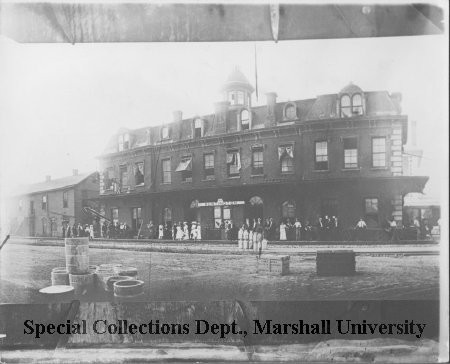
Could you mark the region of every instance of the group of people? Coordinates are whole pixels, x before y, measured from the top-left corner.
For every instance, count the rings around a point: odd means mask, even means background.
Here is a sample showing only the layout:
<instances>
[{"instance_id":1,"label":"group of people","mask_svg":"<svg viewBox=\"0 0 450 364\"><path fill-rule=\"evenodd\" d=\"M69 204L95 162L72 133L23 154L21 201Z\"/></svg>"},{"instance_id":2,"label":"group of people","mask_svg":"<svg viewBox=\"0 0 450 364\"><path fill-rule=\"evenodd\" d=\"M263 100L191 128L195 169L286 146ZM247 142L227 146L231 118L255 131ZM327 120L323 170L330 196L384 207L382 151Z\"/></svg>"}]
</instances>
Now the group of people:
<instances>
[{"instance_id":1,"label":"group of people","mask_svg":"<svg viewBox=\"0 0 450 364\"><path fill-rule=\"evenodd\" d=\"M180 222L172 224L168 222L164 224L159 224L157 229L152 220L147 224L148 232L148 238L151 239L179 240L177 241L186 240L202 240L202 235L201 226L199 222L194 221L190 223L186 222Z\"/></svg>"},{"instance_id":2,"label":"group of people","mask_svg":"<svg viewBox=\"0 0 450 364\"><path fill-rule=\"evenodd\" d=\"M93 239L94 237L94 227L91 223L91 225L87 224L82 225L81 223L74 223L71 227L70 224L63 225L62 230L62 237L65 238L87 237L89 237L89 239Z\"/></svg>"},{"instance_id":3,"label":"group of people","mask_svg":"<svg viewBox=\"0 0 450 364\"><path fill-rule=\"evenodd\" d=\"M107 238L118 238L116 239L132 238L135 234L135 233L127 223L122 222L122 223L118 222L110 223L106 221L101 224L101 231L102 237Z\"/></svg>"}]
</instances>

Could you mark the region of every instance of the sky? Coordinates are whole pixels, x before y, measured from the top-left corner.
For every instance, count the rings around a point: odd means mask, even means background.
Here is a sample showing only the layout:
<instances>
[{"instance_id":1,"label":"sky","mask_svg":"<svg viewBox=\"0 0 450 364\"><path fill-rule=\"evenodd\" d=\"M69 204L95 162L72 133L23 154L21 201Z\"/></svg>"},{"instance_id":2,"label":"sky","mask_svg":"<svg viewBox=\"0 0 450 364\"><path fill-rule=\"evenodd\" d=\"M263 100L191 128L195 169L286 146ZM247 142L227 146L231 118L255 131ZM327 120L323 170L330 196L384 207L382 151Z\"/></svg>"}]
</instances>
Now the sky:
<instances>
[{"instance_id":1,"label":"sky","mask_svg":"<svg viewBox=\"0 0 450 364\"><path fill-rule=\"evenodd\" d=\"M172 111L183 110L183 117L212 113L214 102L221 100L220 87L234 67L238 66L253 84L255 80L255 44L257 53L259 100L253 99L255 105L265 104L265 92L276 91L279 101L313 98L320 94L337 93L351 81L367 91L384 90L403 93L402 109L410 120L416 120L418 129L417 144L424 149L421 174L431 176L425 192L438 197L447 186L448 148L448 101L447 44L445 36L422 36L360 39L308 40L280 42L186 43L54 44L19 44L6 38L0 38L0 143L1 185L6 193L18 185L43 181L48 174L55 178L70 175L75 167L81 172L96 171L98 163L95 157L101 154L109 138L121 127L135 128L159 124L172 120Z\"/></svg>"}]
</instances>

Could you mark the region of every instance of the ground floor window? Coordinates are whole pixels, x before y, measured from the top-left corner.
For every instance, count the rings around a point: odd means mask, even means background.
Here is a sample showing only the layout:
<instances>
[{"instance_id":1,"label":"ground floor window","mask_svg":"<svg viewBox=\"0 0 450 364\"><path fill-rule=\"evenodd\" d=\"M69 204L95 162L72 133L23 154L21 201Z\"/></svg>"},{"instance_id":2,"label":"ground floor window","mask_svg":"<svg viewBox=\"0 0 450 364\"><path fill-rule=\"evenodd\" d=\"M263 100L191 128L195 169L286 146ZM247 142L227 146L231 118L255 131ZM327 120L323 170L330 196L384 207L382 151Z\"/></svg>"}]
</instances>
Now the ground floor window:
<instances>
[{"instance_id":1,"label":"ground floor window","mask_svg":"<svg viewBox=\"0 0 450 364\"><path fill-rule=\"evenodd\" d=\"M163 213L163 220L164 224L171 224L172 222L172 211L171 209L167 207L168 208L164 208Z\"/></svg>"},{"instance_id":2,"label":"ground floor window","mask_svg":"<svg viewBox=\"0 0 450 364\"><path fill-rule=\"evenodd\" d=\"M132 208L132 226L131 226L133 230L138 231L140 228L142 223L142 219L141 208L139 207L135 207L137 208Z\"/></svg>"},{"instance_id":3,"label":"ground floor window","mask_svg":"<svg viewBox=\"0 0 450 364\"><path fill-rule=\"evenodd\" d=\"M377 198L365 198L364 201L364 210L366 218L374 220L376 222L378 222L379 218L379 202Z\"/></svg>"},{"instance_id":4,"label":"ground floor window","mask_svg":"<svg viewBox=\"0 0 450 364\"><path fill-rule=\"evenodd\" d=\"M119 212L118 208L111 208L111 218L113 225L115 225L119 223Z\"/></svg>"},{"instance_id":5,"label":"ground floor window","mask_svg":"<svg viewBox=\"0 0 450 364\"><path fill-rule=\"evenodd\" d=\"M282 205L282 218L284 219L291 218L289 219L295 218L296 212L296 206L294 201L284 201Z\"/></svg>"},{"instance_id":6,"label":"ground floor window","mask_svg":"<svg viewBox=\"0 0 450 364\"><path fill-rule=\"evenodd\" d=\"M321 212L322 216L328 216L330 217L339 215L338 214L338 204L337 199L331 198L326 198L328 199L323 199L321 203Z\"/></svg>"}]
</instances>

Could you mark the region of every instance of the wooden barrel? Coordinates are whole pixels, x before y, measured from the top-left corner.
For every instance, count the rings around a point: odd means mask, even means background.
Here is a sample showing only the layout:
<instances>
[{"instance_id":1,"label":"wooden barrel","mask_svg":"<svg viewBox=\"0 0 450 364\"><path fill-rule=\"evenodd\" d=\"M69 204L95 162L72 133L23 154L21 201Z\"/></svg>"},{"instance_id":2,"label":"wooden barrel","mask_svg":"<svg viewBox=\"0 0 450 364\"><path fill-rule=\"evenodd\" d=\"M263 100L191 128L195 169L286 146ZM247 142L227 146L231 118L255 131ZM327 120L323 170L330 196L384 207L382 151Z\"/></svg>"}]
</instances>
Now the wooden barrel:
<instances>
[{"instance_id":1,"label":"wooden barrel","mask_svg":"<svg viewBox=\"0 0 450 364\"><path fill-rule=\"evenodd\" d=\"M113 276L107 279L106 284L106 290L109 292L113 292L114 290L114 284L121 281L131 280L135 280L134 279L133 277L125 276L121 276L115 275L117 276Z\"/></svg>"},{"instance_id":2,"label":"wooden barrel","mask_svg":"<svg viewBox=\"0 0 450 364\"><path fill-rule=\"evenodd\" d=\"M114 296L117 297L124 297L122 298L131 297L135 297L142 294L143 293L144 283L143 281L139 280L129 279L131 280L124 280L118 281L114 283Z\"/></svg>"},{"instance_id":3,"label":"wooden barrel","mask_svg":"<svg viewBox=\"0 0 450 364\"><path fill-rule=\"evenodd\" d=\"M137 268L133 267L126 267L120 266L122 267L117 267L114 269L116 274L119 276L127 276L137 278L138 271Z\"/></svg>"},{"instance_id":4,"label":"wooden barrel","mask_svg":"<svg viewBox=\"0 0 450 364\"><path fill-rule=\"evenodd\" d=\"M91 272L86 274L69 274L69 278L70 286L72 286L76 295L82 295L93 291L94 285L94 276Z\"/></svg>"},{"instance_id":5,"label":"wooden barrel","mask_svg":"<svg viewBox=\"0 0 450 364\"><path fill-rule=\"evenodd\" d=\"M46 287L39 290L40 293L45 297L47 302L70 302L73 298L74 292L74 288L68 285L51 285L53 286Z\"/></svg>"},{"instance_id":6,"label":"wooden barrel","mask_svg":"<svg viewBox=\"0 0 450 364\"><path fill-rule=\"evenodd\" d=\"M89 271L89 238L85 237L86 238L65 238L65 247L66 267L69 274L87 274Z\"/></svg>"},{"instance_id":7,"label":"wooden barrel","mask_svg":"<svg viewBox=\"0 0 450 364\"><path fill-rule=\"evenodd\" d=\"M56 268L53 268L51 274L51 278L52 286L61 285L69 285L69 274L66 268L60 267Z\"/></svg>"}]
</instances>

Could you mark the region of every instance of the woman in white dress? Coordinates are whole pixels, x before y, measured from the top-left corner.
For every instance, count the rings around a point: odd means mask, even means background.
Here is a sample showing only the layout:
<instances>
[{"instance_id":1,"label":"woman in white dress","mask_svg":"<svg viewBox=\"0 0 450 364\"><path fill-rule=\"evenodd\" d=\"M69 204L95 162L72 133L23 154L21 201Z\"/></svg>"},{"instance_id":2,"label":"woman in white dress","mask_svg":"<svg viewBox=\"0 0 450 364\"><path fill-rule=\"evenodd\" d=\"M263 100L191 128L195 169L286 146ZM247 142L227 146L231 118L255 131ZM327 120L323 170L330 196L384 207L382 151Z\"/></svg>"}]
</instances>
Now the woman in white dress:
<instances>
[{"instance_id":1,"label":"woman in white dress","mask_svg":"<svg viewBox=\"0 0 450 364\"><path fill-rule=\"evenodd\" d=\"M243 248L243 239L245 227L243 224L242 227L239 229L238 234L238 248L241 249Z\"/></svg>"},{"instance_id":2,"label":"woman in white dress","mask_svg":"<svg viewBox=\"0 0 450 364\"><path fill-rule=\"evenodd\" d=\"M244 229L243 236L243 249L248 249L248 243L249 235L249 231L246 229Z\"/></svg>"},{"instance_id":3,"label":"woman in white dress","mask_svg":"<svg viewBox=\"0 0 450 364\"><path fill-rule=\"evenodd\" d=\"M286 225L283 220L279 226L280 236L280 240L287 240L286 233Z\"/></svg>"},{"instance_id":4,"label":"woman in white dress","mask_svg":"<svg viewBox=\"0 0 450 364\"><path fill-rule=\"evenodd\" d=\"M189 240L189 230L187 222L184 222L184 229L183 227L184 233L183 240Z\"/></svg>"},{"instance_id":5,"label":"woman in white dress","mask_svg":"<svg viewBox=\"0 0 450 364\"><path fill-rule=\"evenodd\" d=\"M164 228L162 224L160 224L158 228L158 239L163 239L164 235Z\"/></svg>"},{"instance_id":6,"label":"woman in white dress","mask_svg":"<svg viewBox=\"0 0 450 364\"><path fill-rule=\"evenodd\" d=\"M201 240L201 228L200 223L197 223L197 240Z\"/></svg>"},{"instance_id":7,"label":"woman in white dress","mask_svg":"<svg viewBox=\"0 0 450 364\"><path fill-rule=\"evenodd\" d=\"M248 249L252 249L253 245L253 238L255 234L256 236L256 232L254 232L250 227L248 237Z\"/></svg>"},{"instance_id":8,"label":"woman in white dress","mask_svg":"<svg viewBox=\"0 0 450 364\"><path fill-rule=\"evenodd\" d=\"M176 240L182 241L181 240L183 239L184 233L180 222L176 227Z\"/></svg>"},{"instance_id":9,"label":"woman in white dress","mask_svg":"<svg viewBox=\"0 0 450 364\"><path fill-rule=\"evenodd\" d=\"M191 227L191 239L195 241L196 239L197 241L197 229L196 222L192 222Z\"/></svg>"}]
</instances>

